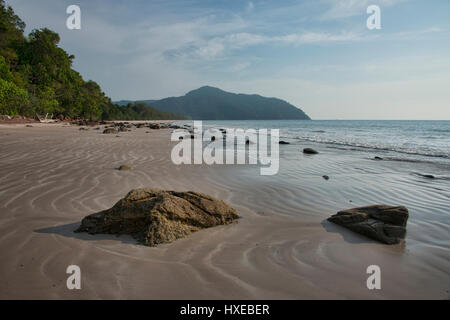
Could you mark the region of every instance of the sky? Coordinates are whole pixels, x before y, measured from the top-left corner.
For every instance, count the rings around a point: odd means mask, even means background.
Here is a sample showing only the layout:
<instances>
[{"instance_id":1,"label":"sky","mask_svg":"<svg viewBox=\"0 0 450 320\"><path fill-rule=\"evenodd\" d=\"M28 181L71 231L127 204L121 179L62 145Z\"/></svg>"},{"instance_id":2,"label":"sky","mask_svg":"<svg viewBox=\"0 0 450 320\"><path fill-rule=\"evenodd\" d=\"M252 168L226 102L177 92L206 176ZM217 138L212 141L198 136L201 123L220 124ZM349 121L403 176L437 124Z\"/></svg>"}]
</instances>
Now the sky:
<instances>
[{"instance_id":1,"label":"sky","mask_svg":"<svg viewBox=\"0 0 450 320\"><path fill-rule=\"evenodd\" d=\"M214 86L230 92L256 94L283 99L302 109L313 119L421 119L450 120L450 0L311 0L307 1L281 0L242 1L226 0L38 0L8 0L7 2L27 24L26 32L39 28L47 27L61 34L61 47L75 56L74 67L85 79L97 81L112 100L132 100L155 99L182 95L204 85ZM66 27L67 7L74 4L81 8L81 30L70 30ZM370 15L366 12L369 5L378 5L381 13L381 29L368 30L366 23Z\"/></svg>"}]
</instances>

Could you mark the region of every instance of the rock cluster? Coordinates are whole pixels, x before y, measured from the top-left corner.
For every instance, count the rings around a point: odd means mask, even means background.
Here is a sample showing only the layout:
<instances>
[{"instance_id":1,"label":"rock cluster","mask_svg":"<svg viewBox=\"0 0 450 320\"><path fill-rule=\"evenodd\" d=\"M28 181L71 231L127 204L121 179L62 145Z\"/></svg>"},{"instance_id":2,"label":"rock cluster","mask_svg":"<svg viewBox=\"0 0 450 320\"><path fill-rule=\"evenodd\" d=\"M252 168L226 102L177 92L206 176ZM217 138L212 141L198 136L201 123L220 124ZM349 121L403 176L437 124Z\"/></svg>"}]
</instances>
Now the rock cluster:
<instances>
[{"instance_id":1,"label":"rock cluster","mask_svg":"<svg viewBox=\"0 0 450 320\"><path fill-rule=\"evenodd\" d=\"M140 123L118 122L113 122L105 126L104 134L116 134L120 132L127 132L134 128L138 129L145 128L154 130L165 129L179 129L183 127L168 123ZM74 124L83 125L88 125L83 122L78 122ZM100 124L106 124L105 122Z\"/></svg>"},{"instance_id":2,"label":"rock cluster","mask_svg":"<svg viewBox=\"0 0 450 320\"><path fill-rule=\"evenodd\" d=\"M92 126L104 125L108 124L104 121L100 121L88 120L82 119L80 120L76 120L71 122L72 125L85 126Z\"/></svg>"},{"instance_id":3,"label":"rock cluster","mask_svg":"<svg viewBox=\"0 0 450 320\"><path fill-rule=\"evenodd\" d=\"M23 116L17 115L13 116L5 115L0 115L0 122L13 123L27 123L35 122L37 121L32 118L30 118Z\"/></svg>"}]
</instances>

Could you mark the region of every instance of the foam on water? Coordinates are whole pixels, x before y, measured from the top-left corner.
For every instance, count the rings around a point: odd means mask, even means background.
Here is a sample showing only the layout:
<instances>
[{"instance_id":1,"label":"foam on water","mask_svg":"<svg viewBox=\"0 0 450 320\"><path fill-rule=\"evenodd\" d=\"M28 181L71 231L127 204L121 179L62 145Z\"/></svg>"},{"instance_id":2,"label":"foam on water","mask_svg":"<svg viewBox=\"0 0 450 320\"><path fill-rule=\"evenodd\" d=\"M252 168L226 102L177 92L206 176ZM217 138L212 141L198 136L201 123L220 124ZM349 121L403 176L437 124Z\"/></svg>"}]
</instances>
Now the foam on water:
<instances>
[{"instance_id":1,"label":"foam on water","mask_svg":"<svg viewBox=\"0 0 450 320\"><path fill-rule=\"evenodd\" d=\"M221 128L266 128L280 129L281 139L291 141L290 145L280 146L280 171L276 176L266 177L259 176L256 170L242 168L236 179L239 190L258 188L260 197L270 187L271 202L277 204L277 213L289 215L311 214L313 216L321 215L325 218L338 210L377 203L406 206L411 212L407 238L408 247L415 243L439 247L445 250L449 250L450 212L450 121L209 121L203 123L204 128L212 127ZM301 149L310 145L319 151L319 156L302 155ZM252 198L247 202L255 205L255 211L259 202L257 198ZM384 161L375 161L374 156L380 156ZM330 181L324 181L323 175L330 176Z\"/></svg>"},{"instance_id":2,"label":"foam on water","mask_svg":"<svg viewBox=\"0 0 450 320\"><path fill-rule=\"evenodd\" d=\"M416 156L432 157L446 159L439 161L450 165L450 132L450 121L391 121L369 120L365 121L353 120L308 121L288 120L276 120L272 121L204 121L204 127L253 128L267 128L280 129L280 137L304 142L326 144L330 147L337 146L371 149L376 152L391 152Z\"/></svg>"}]
</instances>

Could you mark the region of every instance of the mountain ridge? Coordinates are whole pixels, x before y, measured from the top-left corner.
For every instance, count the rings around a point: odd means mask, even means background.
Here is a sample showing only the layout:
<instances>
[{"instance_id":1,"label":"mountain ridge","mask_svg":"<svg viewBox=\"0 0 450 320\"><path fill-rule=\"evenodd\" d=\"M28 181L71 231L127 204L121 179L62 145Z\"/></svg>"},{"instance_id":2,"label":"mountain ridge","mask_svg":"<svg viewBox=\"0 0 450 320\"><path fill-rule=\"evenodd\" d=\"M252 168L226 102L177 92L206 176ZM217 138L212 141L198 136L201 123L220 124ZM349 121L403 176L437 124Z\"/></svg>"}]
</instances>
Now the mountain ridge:
<instances>
[{"instance_id":1,"label":"mountain ridge","mask_svg":"<svg viewBox=\"0 0 450 320\"><path fill-rule=\"evenodd\" d=\"M159 110L187 116L195 120L287 120L291 119L300 120L310 120L310 117L301 109L281 99L272 97L265 97L258 94L231 93L215 87L209 86L204 86L190 91L183 96L175 97L170 97L158 100L137 100L136 102L146 103ZM125 105L136 101L128 100L113 102L120 105Z\"/></svg>"}]
</instances>

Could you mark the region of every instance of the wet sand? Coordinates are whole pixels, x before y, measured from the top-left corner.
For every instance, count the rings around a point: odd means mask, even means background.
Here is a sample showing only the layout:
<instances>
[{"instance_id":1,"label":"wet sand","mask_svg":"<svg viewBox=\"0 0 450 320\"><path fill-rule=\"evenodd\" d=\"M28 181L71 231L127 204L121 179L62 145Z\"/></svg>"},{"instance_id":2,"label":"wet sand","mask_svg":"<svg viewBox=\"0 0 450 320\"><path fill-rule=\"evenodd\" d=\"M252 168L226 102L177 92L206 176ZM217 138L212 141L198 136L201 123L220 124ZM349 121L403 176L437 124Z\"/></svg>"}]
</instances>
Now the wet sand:
<instances>
[{"instance_id":1,"label":"wet sand","mask_svg":"<svg viewBox=\"0 0 450 320\"><path fill-rule=\"evenodd\" d=\"M419 191L424 200L415 206L411 195L400 188L398 193L391 182L401 179L386 167L378 169L372 166L390 166L369 160L360 160L353 166L374 175L369 177L356 170L350 172L341 169L355 158L347 153L330 158L337 150L324 150L325 158L318 169L317 159L303 157L293 145L280 151L284 154L279 177L261 177L257 166L174 166L170 160L170 130L137 129L117 135L103 135L100 130L79 131L78 127L36 124L29 128L24 125L0 125L0 299L418 299L448 299L450 287L450 257L448 217L438 218L448 210L446 185L433 194L433 203L437 205L428 222L420 210L430 191L428 186L421 187L422 179L410 176L400 183L406 188ZM84 216L110 207L132 189L142 187L203 192L224 200L237 209L242 218L237 224L204 230L181 240L153 248L137 245L131 237L73 233ZM383 245L324 221L338 210L365 204L369 201L390 204L409 204L411 215L406 243L393 246ZM366 268L373 264L380 265L382 274L382 290L368 290L366 286ZM66 267L73 264L80 266L82 275L81 290L68 290L66 286ZM115 169L124 164L132 165L133 171L122 172ZM320 178L324 174L332 175L329 183ZM300 173L294 164L299 162L303 165ZM379 176L375 169L388 174Z\"/></svg>"}]
</instances>

